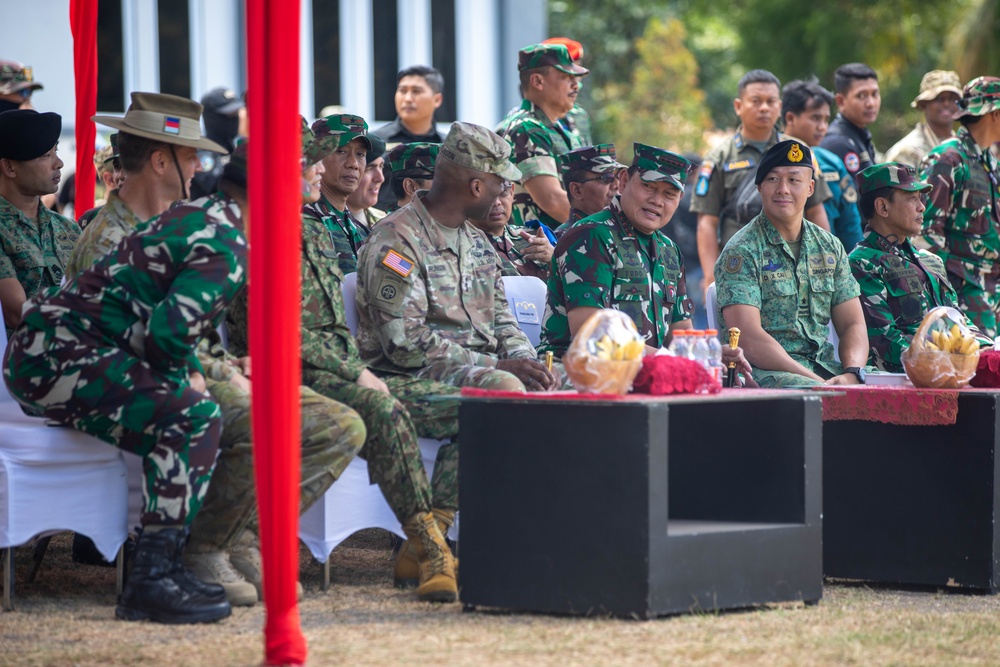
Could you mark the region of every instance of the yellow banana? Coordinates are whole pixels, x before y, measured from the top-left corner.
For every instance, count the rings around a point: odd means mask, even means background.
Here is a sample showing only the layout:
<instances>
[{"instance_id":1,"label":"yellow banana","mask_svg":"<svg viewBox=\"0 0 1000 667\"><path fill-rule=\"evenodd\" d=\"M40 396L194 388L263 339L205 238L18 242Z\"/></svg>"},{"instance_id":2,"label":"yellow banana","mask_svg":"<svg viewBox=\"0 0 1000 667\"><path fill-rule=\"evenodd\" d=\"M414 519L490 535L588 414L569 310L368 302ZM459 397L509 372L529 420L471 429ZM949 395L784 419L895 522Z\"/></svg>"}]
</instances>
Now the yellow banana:
<instances>
[{"instance_id":1,"label":"yellow banana","mask_svg":"<svg viewBox=\"0 0 1000 667\"><path fill-rule=\"evenodd\" d=\"M942 346L941 339L943 333L937 330L934 330L931 332L932 340L936 348L940 348Z\"/></svg>"},{"instance_id":2,"label":"yellow banana","mask_svg":"<svg viewBox=\"0 0 1000 667\"><path fill-rule=\"evenodd\" d=\"M931 342L927 342L926 345L927 348L933 350L939 350L940 348L935 343Z\"/></svg>"}]
</instances>

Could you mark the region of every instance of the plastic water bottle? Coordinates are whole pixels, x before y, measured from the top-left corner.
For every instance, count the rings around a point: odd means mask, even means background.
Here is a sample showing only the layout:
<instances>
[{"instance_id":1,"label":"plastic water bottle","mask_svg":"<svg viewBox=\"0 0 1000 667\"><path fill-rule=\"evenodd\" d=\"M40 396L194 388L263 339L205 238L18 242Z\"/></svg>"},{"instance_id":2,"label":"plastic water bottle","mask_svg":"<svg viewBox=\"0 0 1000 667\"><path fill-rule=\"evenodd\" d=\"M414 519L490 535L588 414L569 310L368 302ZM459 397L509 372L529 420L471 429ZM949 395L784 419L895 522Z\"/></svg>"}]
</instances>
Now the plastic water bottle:
<instances>
[{"instance_id":1,"label":"plastic water bottle","mask_svg":"<svg viewBox=\"0 0 1000 667\"><path fill-rule=\"evenodd\" d=\"M692 340L691 349L691 358L698 363L710 373L712 372L710 366L710 351L705 331L696 330L689 332Z\"/></svg>"},{"instance_id":2,"label":"plastic water bottle","mask_svg":"<svg viewBox=\"0 0 1000 667\"><path fill-rule=\"evenodd\" d=\"M678 330L673 332L671 342L667 349L673 356L677 357L690 358L691 352L690 345L690 341L687 330Z\"/></svg>"},{"instance_id":3,"label":"plastic water bottle","mask_svg":"<svg viewBox=\"0 0 1000 667\"><path fill-rule=\"evenodd\" d=\"M722 359L722 345L718 335L718 330L710 329L705 332L708 345L710 366L709 371L716 380L721 384L723 378L725 374L725 368Z\"/></svg>"}]
</instances>

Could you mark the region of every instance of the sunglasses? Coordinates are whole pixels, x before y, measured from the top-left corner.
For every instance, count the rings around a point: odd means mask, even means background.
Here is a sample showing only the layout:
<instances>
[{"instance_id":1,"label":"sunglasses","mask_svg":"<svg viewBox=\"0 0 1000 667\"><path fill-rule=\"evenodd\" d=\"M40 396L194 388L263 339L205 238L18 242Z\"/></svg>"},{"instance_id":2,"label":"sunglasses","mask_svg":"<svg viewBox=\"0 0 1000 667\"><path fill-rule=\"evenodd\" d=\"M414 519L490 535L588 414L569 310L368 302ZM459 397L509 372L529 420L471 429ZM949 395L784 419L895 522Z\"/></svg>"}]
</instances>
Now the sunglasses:
<instances>
[{"instance_id":1,"label":"sunglasses","mask_svg":"<svg viewBox=\"0 0 1000 667\"><path fill-rule=\"evenodd\" d=\"M593 178L584 179L577 182L584 183L594 181L599 181L605 184L611 184L618 176L617 172L607 172Z\"/></svg>"}]
</instances>

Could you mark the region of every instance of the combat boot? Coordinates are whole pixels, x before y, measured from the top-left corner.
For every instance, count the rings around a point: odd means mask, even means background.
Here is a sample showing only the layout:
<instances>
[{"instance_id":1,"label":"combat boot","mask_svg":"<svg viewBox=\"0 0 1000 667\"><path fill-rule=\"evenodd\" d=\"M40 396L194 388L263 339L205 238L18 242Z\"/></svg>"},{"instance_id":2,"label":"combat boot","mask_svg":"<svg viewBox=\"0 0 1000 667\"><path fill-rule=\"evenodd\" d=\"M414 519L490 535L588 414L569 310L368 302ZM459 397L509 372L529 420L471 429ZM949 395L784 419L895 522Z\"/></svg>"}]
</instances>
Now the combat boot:
<instances>
[{"instance_id":1,"label":"combat boot","mask_svg":"<svg viewBox=\"0 0 1000 667\"><path fill-rule=\"evenodd\" d=\"M453 557L435 520L434 515L428 512L415 514L403 525L403 529L415 553L419 567L417 594L419 600L433 602L453 602L457 600L458 590Z\"/></svg>"},{"instance_id":2,"label":"combat boot","mask_svg":"<svg viewBox=\"0 0 1000 667\"><path fill-rule=\"evenodd\" d=\"M419 566L416 554L412 544L409 540L405 540L400 546L397 552L394 567L394 586L403 589L416 588L419 584ZM431 509L441 534L447 538L448 530L454 522L455 514L454 510ZM458 562L456 558L455 565L457 575Z\"/></svg>"},{"instance_id":3,"label":"combat boot","mask_svg":"<svg viewBox=\"0 0 1000 667\"><path fill-rule=\"evenodd\" d=\"M185 551L183 558L183 563L193 576L202 582L220 584L224 590L226 598L232 606L253 606L258 600L257 588L240 574L231 563L228 553L220 550L212 551L199 550L190 546Z\"/></svg>"},{"instance_id":4,"label":"combat boot","mask_svg":"<svg viewBox=\"0 0 1000 667\"><path fill-rule=\"evenodd\" d=\"M251 530L244 530L240 536L236 538L228 553L230 562L235 570L249 583L255 587L258 599L263 601L263 571L262 558L257 537ZM301 582L296 581L296 598L301 601L305 592Z\"/></svg>"},{"instance_id":5,"label":"combat boot","mask_svg":"<svg viewBox=\"0 0 1000 667\"><path fill-rule=\"evenodd\" d=\"M195 578L180 565L180 552L185 539L184 531L178 527L153 531L143 531L136 545L129 574L115 611L117 617L126 620L150 620L163 623L191 623L216 621L231 615L231 608L221 587L197 584Z\"/></svg>"}]
</instances>

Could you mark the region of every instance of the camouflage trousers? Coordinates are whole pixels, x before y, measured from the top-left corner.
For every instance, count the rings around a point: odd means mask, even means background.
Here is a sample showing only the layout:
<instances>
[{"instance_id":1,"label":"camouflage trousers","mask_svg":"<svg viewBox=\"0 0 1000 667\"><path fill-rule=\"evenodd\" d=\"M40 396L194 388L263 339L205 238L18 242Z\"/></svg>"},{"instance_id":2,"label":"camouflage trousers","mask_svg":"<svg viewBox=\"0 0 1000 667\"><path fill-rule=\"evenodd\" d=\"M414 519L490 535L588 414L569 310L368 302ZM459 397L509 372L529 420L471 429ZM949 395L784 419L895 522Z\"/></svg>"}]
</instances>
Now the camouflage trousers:
<instances>
[{"instance_id":1,"label":"camouflage trousers","mask_svg":"<svg viewBox=\"0 0 1000 667\"><path fill-rule=\"evenodd\" d=\"M794 372L778 371L771 371L753 367L752 376L761 388L775 388L820 386L824 383ZM837 374L817 364L806 363L799 357L797 361L825 379L831 378L843 371L837 367Z\"/></svg>"},{"instance_id":2,"label":"camouflage trousers","mask_svg":"<svg viewBox=\"0 0 1000 667\"><path fill-rule=\"evenodd\" d=\"M202 551L227 550L246 528L258 535L251 429L251 395L229 382L207 380L208 391L221 408L223 427L216 467L202 507L192 526L190 543ZM364 422L354 410L320 395L306 387L301 387L300 396L301 418L301 470L299 514L303 513L318 500L341 474L364 444L365 436Z\"/></svg>"},{"instance_id":3,"label":"camouflage trousers","mask_svg":"<svg viewBox=\"0 0 1000 667\"><path fill-rule=\"evenodd\" d=\"M4 362L4 378L13 397L24 406L56 422L79 430L143 458L143 509L141 525L189 525L201 508L213 470L223 421L218 406L206 396L150 367L146 362L116 347L101 347L87 342L50 339L44 332L21 327L10 342Z\"/></svg>"},{"instance_id":4,"label":"camouflage trousers","mask_svg":"<svg viewBox=\"0 0 1000 667\"><path fill-rule=\"evenodd\" d=\"M953 273L949 273L948 278L952 280L958 296L958 300L962 311L966 314L985 336L992 340L998 335L997 317L1000 312L1000 296L997 292L998 287L993 280L988 280L983 283L959 281Z\"/></svg>"},{"instance_id":5,"label":"camouflage trousers","mask_svg":"<svg viewBox=\"0 0 1000 667\"><path fill-rule=\"evenodd\" d=\"M465 365L442 361L432 363L421 368L415 373L415 377L438 382L458 387L470 387L487 390L522 392L528 391L522 381L512 373L492 367ZM561 364L556 361L551 368L561 389L574 389Z\"/></svg>"},{"instance_id":6,"label":"camouflage trousers","mask_svg":"<svg viewBox=\"0 0 1000 667\"><path fill-rule=\"evenodd\" d=\"M362 387L335 374L320 370L302 369L303 382L319 393L349 406L357 411L364 420L368 436L360 454L368 463L370 481L378 485L390 507L400 522L404 523L415 514L435 508L453 510L458 508L458 400L426 400L430 398L454 393L454 386L398 375L382 376L392 395ZM451 441L441 445L436 458L432 481L428 482L418 442L418 437Z\"/></svg>"}]
</instances>

